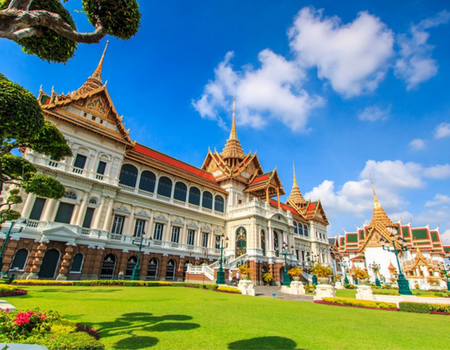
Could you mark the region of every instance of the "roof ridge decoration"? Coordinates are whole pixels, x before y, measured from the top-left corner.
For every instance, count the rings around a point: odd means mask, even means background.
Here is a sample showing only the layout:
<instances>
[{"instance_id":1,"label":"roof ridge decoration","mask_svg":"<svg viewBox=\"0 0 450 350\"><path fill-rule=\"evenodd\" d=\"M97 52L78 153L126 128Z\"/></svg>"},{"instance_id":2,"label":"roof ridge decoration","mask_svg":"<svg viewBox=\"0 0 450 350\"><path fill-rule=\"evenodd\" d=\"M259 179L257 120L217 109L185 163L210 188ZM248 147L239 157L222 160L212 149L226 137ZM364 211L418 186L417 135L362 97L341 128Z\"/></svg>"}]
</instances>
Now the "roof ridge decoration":
<instances>
[{"instance_id":1,"label":"roof ridge decoration","mask_svg":"<svg viewBox=\"0 0 450 350\"><path fill-rule=\"evenodd\" d=\"M221 154L221 155L224 160L228 160L232 163L237 164L232 160L239 160L237 161L243 160L246 156L238 139L235 122L235 98L233 98L233 109L232 126L229 137L225 146Z\"/></svg>"},{"instance_id":2,"label":"roof ridge decoration","mask_svg":"<svg viewBox=\"0 0 450 350\"><path fill-rule=\"evenodd\" d=\"M380 223L385 227L397 227L387 215L384 209L380 204L377 197L372 179L371 178L372 190L373 188L374 202L374 206L372 218L368 226L369 227L374 227L378 224L376 223Z\"/></svg>"},{"instance_id":3,"label":"roof ridge decoration","mask_svg":"<svg viewBox=\"0 0 450 350\"><path fill-rule=\"evenodd\" d=\"M287 201L287 203L291 204L295 204L297 206L302 206L307 203L306 202L306 201L301 193L301 192L297 183L295 169L295 164L293 161L293 184L291 192L289 197Z\"/></svg>"}]
</instances>

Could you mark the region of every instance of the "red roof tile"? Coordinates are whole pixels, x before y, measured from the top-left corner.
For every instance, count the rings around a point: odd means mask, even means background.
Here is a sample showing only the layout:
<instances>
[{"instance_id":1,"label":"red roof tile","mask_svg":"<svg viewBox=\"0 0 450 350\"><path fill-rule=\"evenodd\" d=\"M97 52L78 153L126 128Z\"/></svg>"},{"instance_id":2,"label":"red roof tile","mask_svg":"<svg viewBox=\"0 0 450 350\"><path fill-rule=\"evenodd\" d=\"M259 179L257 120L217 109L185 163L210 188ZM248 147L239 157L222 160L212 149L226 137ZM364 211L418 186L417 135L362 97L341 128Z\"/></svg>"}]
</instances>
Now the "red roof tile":
<instances>
[{"instance_id":1,"label":"red roof tile","mask_svg":"<svg viewBox=\"0 0 450 350\"><path fill-rule=\"evenodd\" d=\"M295 209L283 203L280 203L281 208L285 210L289 211L297 215L299 215ZM278 202L276 200L270 199L270 204L273 206L278 207Z\"/></svg>"},{"instance_id":2,"label":"red roof tile","mask_svg":"<svg viewBox=\"0 0 450 350\"><path fill-rule=\"evenodd\" d=\"M266 180L270 177L271 173L266 173L268 174L264 174L259 176L254 179L253 180L251 183L252 184L262 181Z\"/></svg>"},{"instance_id":3,"label":"red roof tile","mask_svg":"<svg viewBox=\"0 0 450 350\"><path fill-rule=\"evenodd\" d=\"M214 177L212 174L201 169L188 164L166 155L159 152L136 143L133 150L139 153L150 157L177 168L188 172L195 175L203 178L212 182L217 183Z\"/></svg>"}]
</instances>

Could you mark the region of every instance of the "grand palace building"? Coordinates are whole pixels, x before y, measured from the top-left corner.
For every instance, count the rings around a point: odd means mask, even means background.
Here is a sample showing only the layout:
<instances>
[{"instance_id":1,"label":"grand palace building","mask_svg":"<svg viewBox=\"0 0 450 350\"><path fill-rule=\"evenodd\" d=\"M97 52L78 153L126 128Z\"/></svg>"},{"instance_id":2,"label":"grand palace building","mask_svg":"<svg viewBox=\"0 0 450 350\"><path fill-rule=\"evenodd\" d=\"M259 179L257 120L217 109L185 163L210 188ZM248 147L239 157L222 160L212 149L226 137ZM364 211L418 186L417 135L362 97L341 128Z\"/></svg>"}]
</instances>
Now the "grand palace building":
<instances>
[{"instance_id":1,"label":"grand palace building","mask_svg":"<svg viewBox=\"0 0 450 350\"><path fill-rule=\"evenodd\" d=\"M72 157L57 161L27 149L21 150L24 157L36 166L39 172L56 178L67 189L64 197L59 200L40 198L32 194L22 193L23 202L14 208L22 214L12 228L12 234L4 252L3 269L17 278L68 279L96 279L129 278L138 259L139 243L142 249L139 261L141 279L158 280L182 280L188 273L191 278L214 282L222 245L228 280L240 263L247 262L252 270L251 279L258 283L265 272L271 272L278 283L282 280L286 258L288 265L308 266L310 261L320 261L325 264L332 264L327 233L328 220L320 201L304 200L294 176L292 190L285 204L279 200L285 193L276 169L264 172L256 153L244 153L236 132L234 105L232 129L222 153L209 151L200 169L132 140L116 110L101 76L104 54L94 72L78 90L68 94L46 93L40 89L38 100L46 119L54 123L66 138L73 153ZM6 221L1 231L9 230L11 223Z\"/></svg>"}]
</instances>

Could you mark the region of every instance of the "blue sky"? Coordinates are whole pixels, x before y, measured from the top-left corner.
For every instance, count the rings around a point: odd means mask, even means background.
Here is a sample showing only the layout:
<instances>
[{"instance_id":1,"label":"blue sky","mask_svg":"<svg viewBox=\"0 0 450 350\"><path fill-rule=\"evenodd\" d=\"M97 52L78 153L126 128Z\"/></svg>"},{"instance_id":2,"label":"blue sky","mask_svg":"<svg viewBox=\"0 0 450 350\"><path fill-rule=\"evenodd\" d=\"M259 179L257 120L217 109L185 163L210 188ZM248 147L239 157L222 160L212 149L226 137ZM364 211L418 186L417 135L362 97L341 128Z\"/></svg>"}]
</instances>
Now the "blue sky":
<instances>
[{"instance_id":1,"label":"blue sky","mask_svg":"<svg viewBox=\"0 0 450 350\"><path fill-rule=\"evenodd\" d=\"M292 184L292 161L296 164L297 180L305 198L321 199L330 220L329 235L353 230L371 217L373 201L369 178L371 173L381 203L392 219L412 220L413 227L430 223L431 229L439 225L445 240L450 244L450 91L447 86L450 76L450 6L445 1L315 1L310 3L291 0L227 1L167 1L141 1L142 25L138 34L127 42L111 38L102 75L118 111L122 115L133 139L194 165L201 166L208 148L222 150L228 136L231 122L232 97L236 97L238 135L245 152L256 151L265 172L277 168L285 189L289 194ZM77 89L94 70L102 53L106 39L99 45L79 45L75 55L67 64L50 64L22 53L17 44L1 39L0 44L0 72L37 95L41 83L45 91L69 92ZM67 5L81 30L91 30L84 16L76 11L82 7L79 0L71 0Z\"/></svg>"}]
</instances>

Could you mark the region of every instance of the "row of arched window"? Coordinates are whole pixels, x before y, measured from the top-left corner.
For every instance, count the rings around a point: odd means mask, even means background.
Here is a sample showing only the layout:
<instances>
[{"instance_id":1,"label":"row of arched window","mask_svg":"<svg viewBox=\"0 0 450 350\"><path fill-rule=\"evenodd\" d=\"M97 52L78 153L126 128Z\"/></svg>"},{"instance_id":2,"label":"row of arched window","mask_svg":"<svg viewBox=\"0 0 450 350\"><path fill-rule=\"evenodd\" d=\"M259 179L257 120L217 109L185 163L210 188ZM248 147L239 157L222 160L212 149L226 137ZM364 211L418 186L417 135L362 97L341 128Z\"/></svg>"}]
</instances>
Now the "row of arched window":
<instances>
[{"instance_id":1,"label":"row of arched window","mask_svg":"<svg viewBox=\"0 0 450 350\"><path fill-rule=\"evenodd\" d=\"M309 235L308 226L299 222L294 221L294 232L295 234L299 234L308 237Z\"/></svg>"},{"instance_id":2,"label":"row of arched window","mask_svg":"<svg viewBox=\"0 0 450 350\"><path fill-rule=\"evenodd\" d=\"M15 270L23 271L25 268L27 260L28 260L29 252L27 249L23 248L16 251L14 258L10 267L10 269ZM72 264L69 272L77 273L81 272L83 262L84 258L83 254L79 253L75 254L72 260ZM44 255L44 260L47 256L47 260L49 260L49 257L53 255L55 257L50 262L52 266L53 271L52 276L56 270L58 263L60 255L59 251L55 249L49 249Z\"/></svg>"},{"instance_id":3,"label":"row of arched window","mask_svg":"<svg viewBox=\"0 0 450 350\"><path fill-rule=\"evenodd\" d=\"M174 187L173 198L179 201L187 202L194 205L201 206L208 209L214 210L220 212L224 212L224 198L218 194L214 197L212 193L208 191L203 191L203 196L201 196L201 191L196 187L192 187L188 188L183 182L177 181ZM119 179L120 184L135 188L137 184L138 173L138 169L134 166L130 164L124 164L122 167ZM155 174L151 171L145 170L141 174L138 186L139 189L147 192L154 193L157 179ZM172 191L173 183L171 179L165 176L159 177L156 192L159 195L170 198L172 195Z\"/></svg>"}]
</instances>

